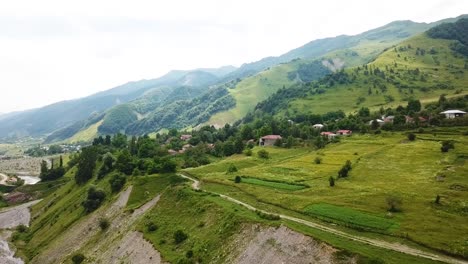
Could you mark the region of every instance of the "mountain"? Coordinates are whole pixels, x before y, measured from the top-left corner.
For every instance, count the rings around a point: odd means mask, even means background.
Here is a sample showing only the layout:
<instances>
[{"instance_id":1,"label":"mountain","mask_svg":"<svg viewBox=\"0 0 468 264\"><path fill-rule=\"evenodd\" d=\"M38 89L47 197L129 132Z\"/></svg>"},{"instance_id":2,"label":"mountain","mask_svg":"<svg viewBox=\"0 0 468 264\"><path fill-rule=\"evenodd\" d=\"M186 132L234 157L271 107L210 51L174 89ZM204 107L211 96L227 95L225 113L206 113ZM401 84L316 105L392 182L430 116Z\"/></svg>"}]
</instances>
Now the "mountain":
<instances>
[{"instance_id":1,"label":"mountain","mask_svg":"<svg viewBox=\"0 0 468 264\"><path fill-rule=\"evenodd\" d=\"M359 64L366 62L386 47L390 46L416 34L423 32L434 26L448 22L453 22L468 15L463 15L456 18L450 18L430 23L419 23L407 20L403 21L395 21L381 27L367 31L363 33L353 36L343 35L335 37L320 39L312 41L277 57L271 56L255 62L243 64L240 68L227 75L224 79L243 78L255 74L269 67L282 63L288 62L294 59L299 58L304 59L321 57L333 51L350 49L353 50L357 49L359 56L363 59Z\"/></svg>"},{"instance_id":2,"label":"mountain","mask_svg":"<svg viewBox=\"0 0 468 264\"><path fill-rule=\"evenodd\" d=\"M408 21L397 21L355 36L341 36L313 41L280 56L265 58L257 62L242 65L238 70L230 66L216 69L201 69L190 71L172 71L160 78L129 83L82 99L62 102L41 108L18 114L13 118L0 118L0 137L10 136L37 135L51 134L47 142L66 140L73 130L74 134L85 133L88 139L92 134L123 132L134 134L152 133L164 128L184 128L195 127L206 124L222 126L226 123L232 123L240 119L253 110L256 104L266 99L280 89L309 83L344 68L360 65L370 62L385 50L411 37L445 21L455 21L459 18L455 18L427 24ZM94 114L104 114L102 119L96 122ZM124 103L129 105L116 107Z\"/></svg>"},{"instance_id":3,"label":"mountain","mask_svg":"<svg viewBox=\"0 0 468 264\"><path fill-rule=\"evenodd\" d=\"M195 86L202 86L211 84L224 75L234 69L231 65L217 69L200 69L188 71L172 71L162 77L155 79L132 82L116 87L106 91L100 92L84 98L59 102L41 108L20 112L2 115L0 118L0 137L9 137L38 136L50 133L59 129L65 128L78 122L89 118L91 114L101 113L117 105L137 99L149 94L169 94L174 90L168 89L182 85Z\"/></svg>"},{"instance_id":4,"label":"mountain","mask_svg":"<svg viewBox=\"0 0 468 264\"><path fill-rule=\"evenodd\" d=\"M411 98L417 98L424 103L436 101L444 94L448 97L455 97L468 94L467 86L468 80L468 42L466 36L468 29L468 17L453 23L442 24L431 29L424 33L404 41L388 49L371 62L367 64L337 72L315 82L304 84L297 84L290 88L280 90L265 101L258 104L255 109L258 111L281 116L288 116L316 114L323 114L340 110L346 113L355 113L364 106L374 111L400 105L406 105Z\"/></svg>"},{"instance_id":5,"label":"mountain","mask_svg":"<svg viewBox=\"0 0 468 264\"><path fill-rule=\"evenodd\" d=\"M216 82L207 72L201 74L193 72L178 80L177 85L190 85L190 80L198 77L201 83L206 80L205 85L212 85L210 89L204 87L193 92L188 96L183 96L189 87L185 86L179 87L170 95L166 94L154 96L147 94L136 100L129 102L124 114L120 107L115 108L118 114L114 114L112 108L106 116L104 123L97 126L92 125L92 131L87 127L81 130L83 135L123 132L130 134L142 134L151 133L166 128L185 128L196 127L207 124L219 127L240 119L253 110L256 104L266 99L280 89L298 86L314 81L343 68L364 64L375 58L386 49L407 38L423 31L433 25L442 23L440 21L430 24L407 21L396 21L382 27L354 36L343 36L313 41L276 58L272 57L264 59L253 64L245 65ZM233 78L239 73L253 65L257 70L272 63L279 63L250 76L242 78ZM77 136L79 140L90 136ZM290 60L287 64L278 62ZM176 70L173 74L181 73ZM301 59L293 57L307 57ZM47 140L53 140L52 136Z\"/></svg>"}]
</instances>

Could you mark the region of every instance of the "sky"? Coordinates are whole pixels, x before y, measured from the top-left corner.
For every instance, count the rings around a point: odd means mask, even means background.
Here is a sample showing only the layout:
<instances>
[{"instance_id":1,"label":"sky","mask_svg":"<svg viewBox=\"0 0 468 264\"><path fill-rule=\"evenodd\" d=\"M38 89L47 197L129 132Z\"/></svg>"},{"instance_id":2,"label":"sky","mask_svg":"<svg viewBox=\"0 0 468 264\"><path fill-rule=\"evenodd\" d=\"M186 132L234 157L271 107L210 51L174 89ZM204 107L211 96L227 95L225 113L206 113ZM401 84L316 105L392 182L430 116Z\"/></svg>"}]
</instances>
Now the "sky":
<instances>
[{"instance_id":1,"label":"sky","mask_svg":"<svg viewBox=\"0 0 468 264\"><path fill-rule=\"evenodd\" d=\"M82 97L131 81L156 78L174 69L189 69L232 65L237 66L269 56L277 56L312 40L344 34L353 35L381 26L396 20L412 20L418 22L431 22L468 13L468 3L464 0L387 1L369 0L286 1L242 0L231 1L217 0L177 0L165 1L143 0L122 1L116 0L87 0L73 1L51 0L0 1L0 113L22 110L43 106L54 102Z\"/></svg>"}]
</instances>

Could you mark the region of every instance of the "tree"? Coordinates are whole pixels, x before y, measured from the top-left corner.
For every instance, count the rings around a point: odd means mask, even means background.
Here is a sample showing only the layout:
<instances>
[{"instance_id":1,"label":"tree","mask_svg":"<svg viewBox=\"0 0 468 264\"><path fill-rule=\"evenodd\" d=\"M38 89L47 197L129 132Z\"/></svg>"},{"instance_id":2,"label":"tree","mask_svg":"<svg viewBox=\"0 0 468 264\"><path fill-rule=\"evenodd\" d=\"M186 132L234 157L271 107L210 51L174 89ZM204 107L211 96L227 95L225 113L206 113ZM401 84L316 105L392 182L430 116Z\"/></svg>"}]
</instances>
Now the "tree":
<instances>
[{"instance_id":1,"label":"tree","mask_svg":"<svg viewBox=\"0 0 468 264\"><path fill-rule=\"evenodd\" d=\"M240 176L236 176L234 180L235 183L240 183L241 181L241 177Z\"/></svg>"},{"instance_id":2,"label":"tree","mask_svg":"<svg viewBox=\"0 0 468 264\"><path fill-rule=\"evenodd\" d=\"M78 264L82 263L85 259L85 256L81 253L77 253L72 256L72 261L74 264Z\"/></svg>"},{"instance_id":3,"label":"tree","mask_svg":"<svg viewBox=\"0 0 468 264\"><path fill-rule=\"evenodd\" d=\"M106 195L104 191L100 189L98 189L94 186L92 186L88 189L88 193L87 198L82 204L85 209L87 213L91 212L97 209L105 199Z\"/></svg>"},{"instance_id":4,"label":"tree","mask_svg":"<svg viewBox=\"0 0 468 264\"><path fill-rule=\"evenodd\" d=\"M390 195L386 197L386 201L388 208L387 206L388 211L393 212L397 212L401 211L402 201L400 197L394 195Z\"/></svg>"},{"instance_id":5,"label":"tree","mask_svg":"<svg viewBox=\"0 0 468 264\"><path fill-rule=\"evenodd\" d=\"M47 175L48 171L48 166L46 161L44 160L41 161L40 173L40 177L41 179Z\"/></svg>"},{"instance_id":6,"label":"tree","mask_svg":"<svg viewBox=\"0 0 468 264\"><path fill-rule=\"evenodd\" d=\"M100 218L99 221L99 227L102 228L100 229L104 231L104 230L108 229L108 228L110 225L110 223L108 219L106 218Z\"/></svg>"},{"instance_id":7,"label":"tree","mask_svg":"<svg viewBox=\"0 0 468 264\"><path fill-rule=\"evenodd\" d=\"M134 167L133 159L128 149L123 149L118 155L115 164L115 168L119 171L127 175L131 175L133 171Z\"/></svg>"},{"instance_id":8,"label":"tree","mask_svg":"<svg viewBox=\"0 0 468 264\"><path fill-rule=\"evenodd\" d=\"M120 174L115 173L112 177L111 177L109 181L111 188L112 192L117 193L115 192L119 192L122 189L126 182L126 177Z\"/></svg>"},{"instance_id":9,"label":"tree","mask_svg":"<svg viewBox=\"0 0 468 264\"><path fill-rule=\"evenodd\" d=\"M96 151L94 147L86 147L88 148L84 148L79 156L78 160L77 171L75 175L75 180L78 184L82 184L86 182L90 179L92 178L94 169L95 169L96 163L97 155Z\"/></svg>"},{"instance_id":10,"label":"tree","mask_svg":"<svg viewBox=\"0 0 468 264\"><path fill-rule=\"evenodd\" d=\"M411 99L408 101L407 110L409 112L419 112L421 109L421 104L419 100Z\"/></svg>"},{"instance_id":11,"label":"tree","mask_svg":"<svg viewBox=\"0 0 468 264\"><path fill-rule=\"evenodd\" d=\"M335 186L335 180L333 176L330 176L329 179L329 186L331 187Z\"/></svg>"}]
</instances>

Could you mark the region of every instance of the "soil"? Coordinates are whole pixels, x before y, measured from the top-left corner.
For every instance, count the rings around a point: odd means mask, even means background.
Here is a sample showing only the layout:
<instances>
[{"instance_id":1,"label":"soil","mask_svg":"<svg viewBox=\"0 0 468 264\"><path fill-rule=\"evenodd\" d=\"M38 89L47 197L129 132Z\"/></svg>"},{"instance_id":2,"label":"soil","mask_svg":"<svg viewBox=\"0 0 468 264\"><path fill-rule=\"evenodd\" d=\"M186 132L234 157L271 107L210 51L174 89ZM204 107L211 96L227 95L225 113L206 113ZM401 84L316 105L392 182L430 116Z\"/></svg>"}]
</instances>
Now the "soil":
<instances>
[{"instance_id":1,"label":"soil","mask_svg":"<svg viewBox=\"0 0 468 264\"><path fill-rule=\"evenodd\" d=\"M309 237L294 231L284 226L276 228L272 227L262 227L258 225L252 225L244 228L242 232L236 236L233 244L237 248L241 248L239 252L231 251L235 254L230 254L226 261L228 263L248 264L251 263L267 263L271 264L294 263L302 264L315 263L333 264L338 262L335 258L336 249L324 243L315 240ZM338 263L355 263L355 259L349 258L347 259L340 259Z\"/></svg>"},{"instance_id":2,"label":"soil","mask_svg":"<svg viewBox=\"0 0 468 264\"><path fill-rule=\"evenodd\" d=\"M58 237L51 245L32 260L31 263L38 263L42 264L63 262L73 254L79 251L85 254L88 263L162 263L160 253L155 250L151 244L144 239L142 233L131 230L136 220L159 201L159 195L132 213L124 210L132 190L132 185L120 194L118 198L111 206L106 209L99 210L79 222ZM99 228L98 223L101 217L107 218L111 225L104 231Z\"/></svg>"},{"instance_id":3,"label":"soil","mask_svg":"<svg viewBox=\"0 0 468 264\"><path fill-rule=\"evenodd\" d=\"M136 231L132 231L125 234L123 238L117 243L114 243L109 249L105 251L100 253L98 257L94 259L96 263L100 263L119 264L124 263L145 264L147 263L160 264L164 263L159 252L155 250L152 244L144 239L142 233Z\"/></svg>"},{"instance_id":4,"label":"soil","mask_svg":"<svg viewBox=\"0 0 468 264\"><path fill-rule=\"evenodd\" d=\"M14 228L22 224L27 226L29 225L30 217L29 207L39 202L41 200L37 200L24 204L14 207L7 208L0 211L0 229ZM10 237L12 232L7 230L3 231L0 230L0 263L5 264L23 264L24 262L20 259L14 257L14 250L11 249L8 243Z\"/></svg>"}]
</instances>

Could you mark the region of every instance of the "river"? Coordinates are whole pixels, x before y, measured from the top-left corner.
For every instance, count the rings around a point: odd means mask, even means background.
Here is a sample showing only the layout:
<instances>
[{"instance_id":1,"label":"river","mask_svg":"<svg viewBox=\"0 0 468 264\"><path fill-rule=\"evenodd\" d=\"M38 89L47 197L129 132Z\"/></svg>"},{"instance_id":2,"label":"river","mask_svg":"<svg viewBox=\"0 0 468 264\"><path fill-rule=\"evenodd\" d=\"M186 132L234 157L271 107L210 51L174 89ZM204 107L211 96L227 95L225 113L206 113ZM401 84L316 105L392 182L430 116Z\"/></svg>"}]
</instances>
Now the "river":
<instances>
[{"instance_id":1,"label":"river","mask_svg":"<svg viewBox=\"0 0 468 264\"><path fill-rule=\"evenodd\" d=\"M24 185L33 185L39 182L40 180L40 178L35 176L17 176L21 179L25 181Z\"/></svg>"}]
</instances>

